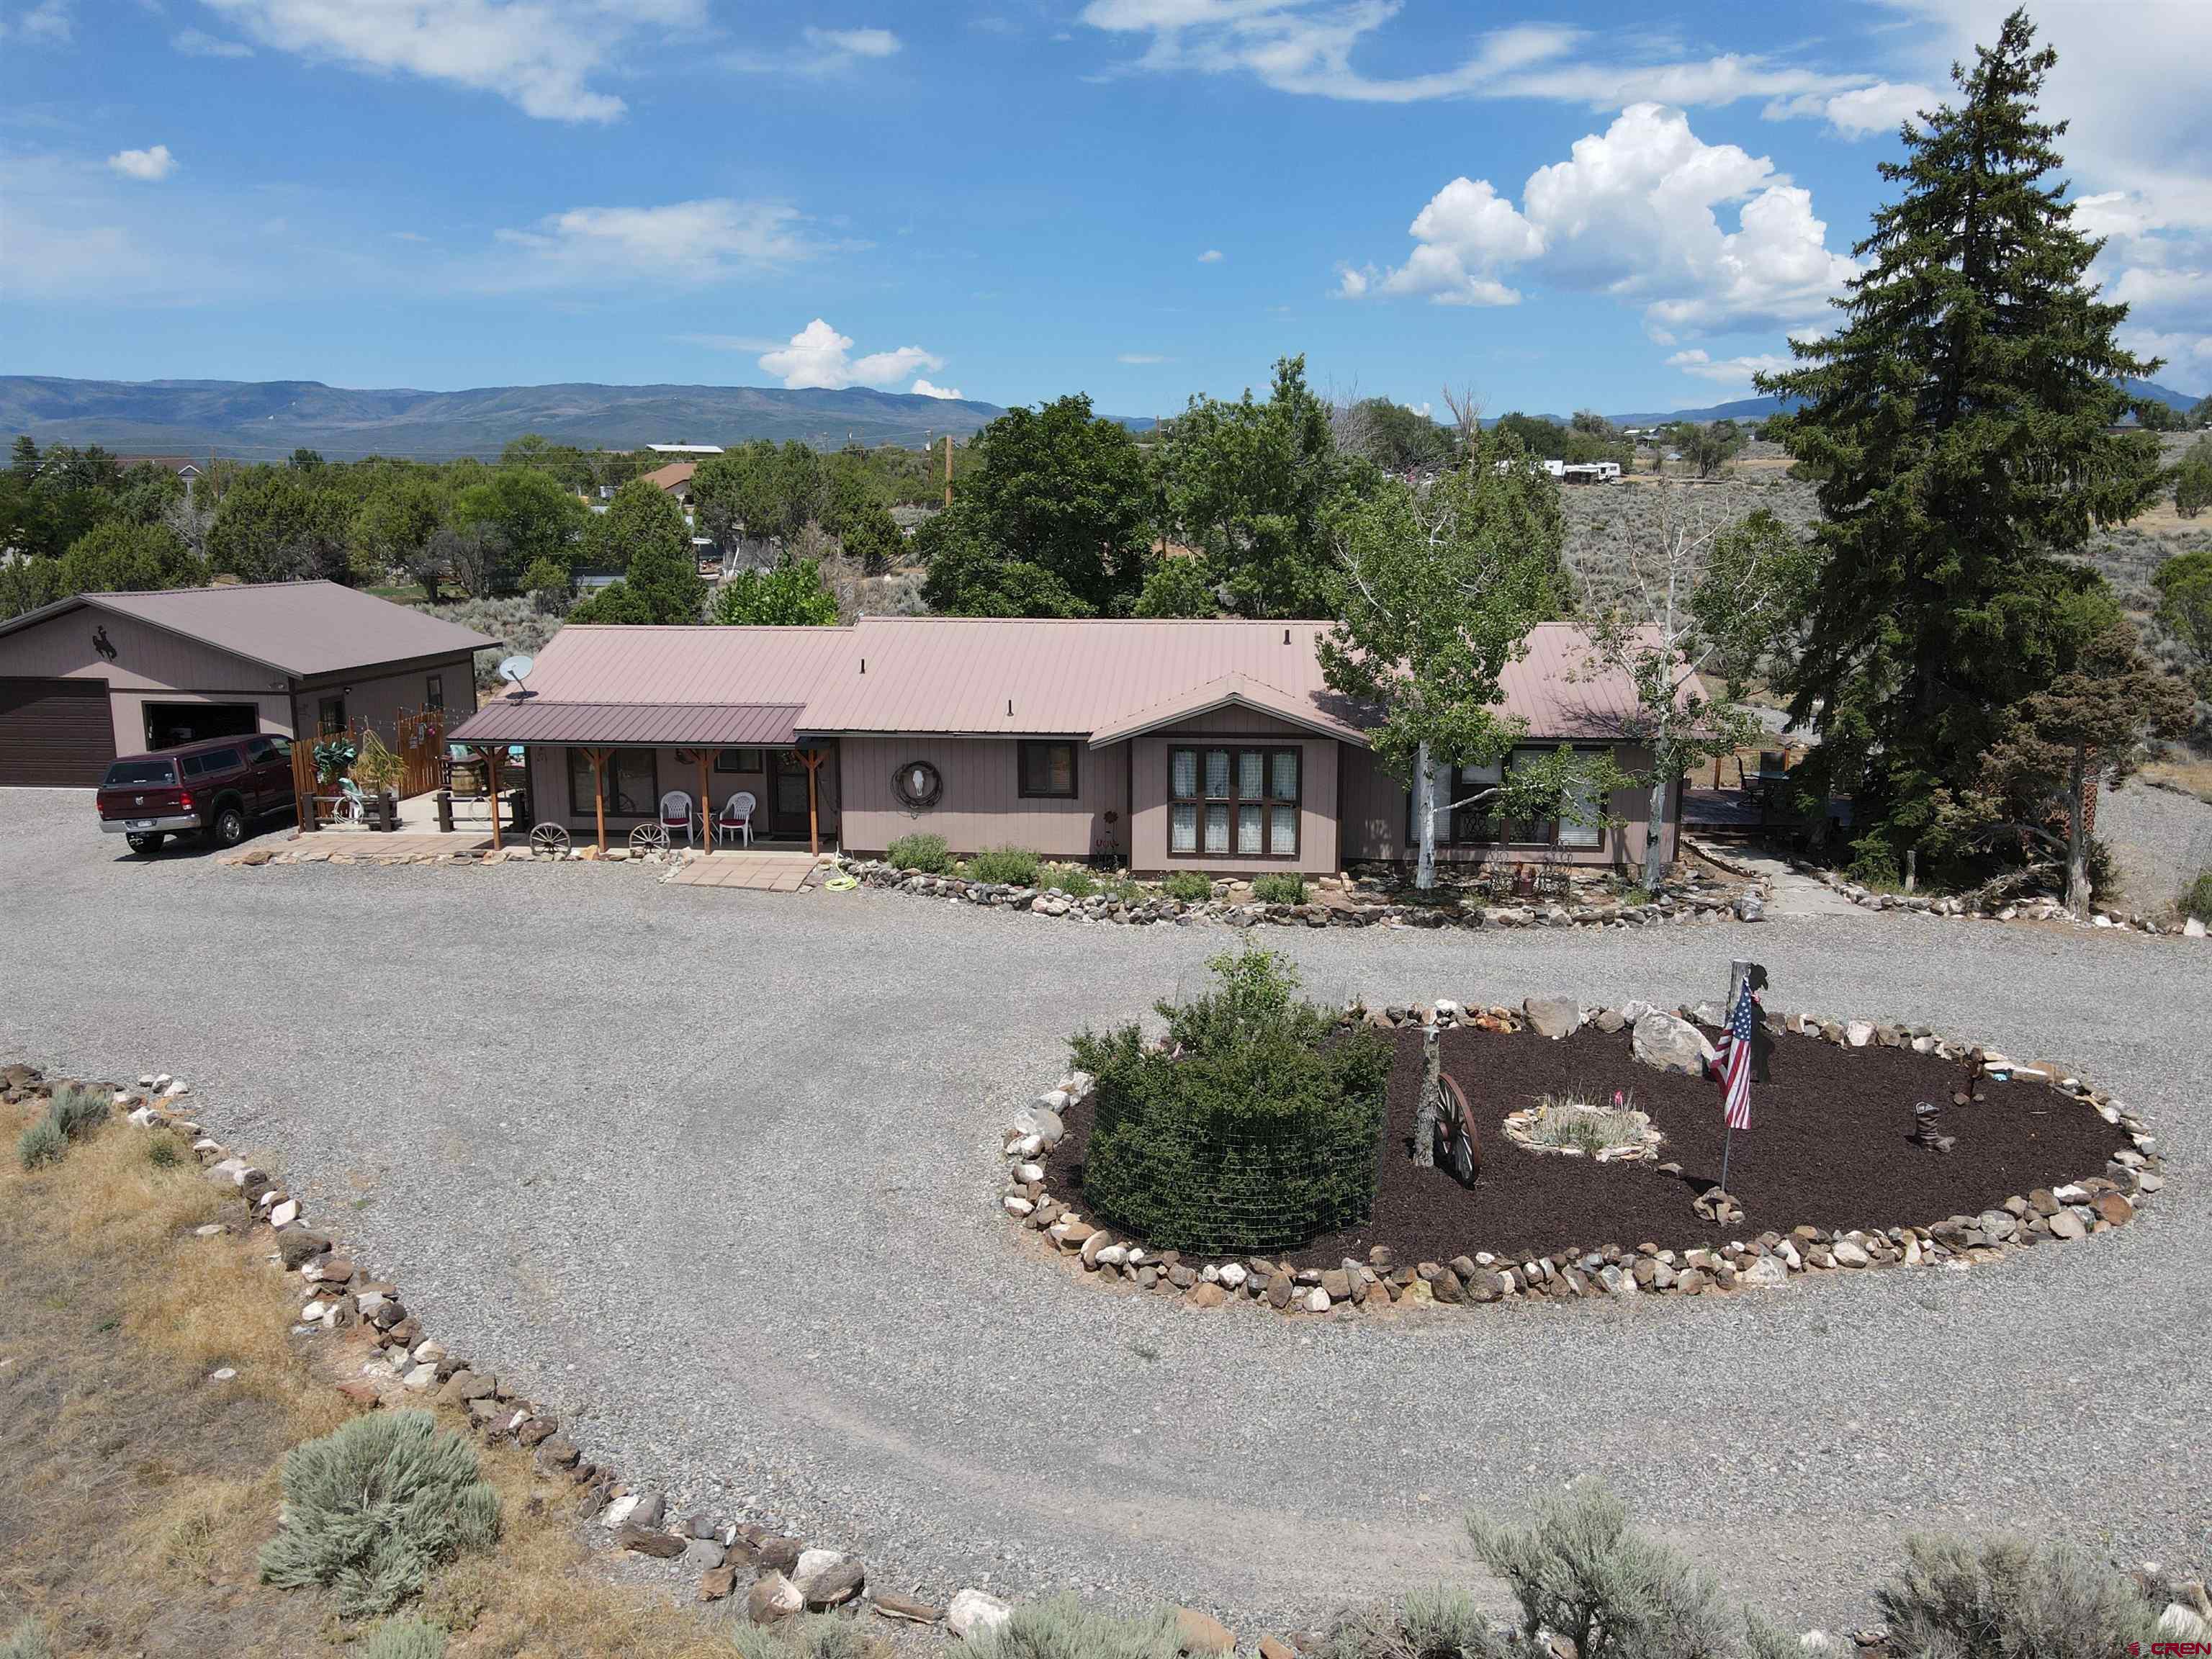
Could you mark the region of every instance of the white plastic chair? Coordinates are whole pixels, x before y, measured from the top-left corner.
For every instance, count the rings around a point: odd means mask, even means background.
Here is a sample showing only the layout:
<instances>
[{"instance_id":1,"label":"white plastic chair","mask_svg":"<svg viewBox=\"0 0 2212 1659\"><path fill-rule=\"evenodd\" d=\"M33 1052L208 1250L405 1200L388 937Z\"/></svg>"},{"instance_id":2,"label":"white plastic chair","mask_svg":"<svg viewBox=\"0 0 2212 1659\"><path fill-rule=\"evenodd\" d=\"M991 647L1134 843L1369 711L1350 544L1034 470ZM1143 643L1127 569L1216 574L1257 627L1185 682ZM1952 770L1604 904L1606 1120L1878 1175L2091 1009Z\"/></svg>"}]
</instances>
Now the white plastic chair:
<instances>
[{"instance_id":1,"label":"white plastic chair","mask_svg":"<svg viewBox=\"0 0 2212 1659\"><path fill-rule=\"evenodd\" d=\"M696 846L696 834L693 816L691 798L684 791L669 791L661 797L659 808L659 821L663 830L672 834L679 830L684 832L690 844Z\"/></svg>"},{"instance_id":2,"label":"white plastic chair","mask_svg":"<svg viewBox=\"0 0 2212 1659\"><path fill-rule=\"evenodd\" d=\"M737 836L746 847L750 843L752 817L757 805L756 799L750 792L738 791L729 797L715 823L714 834L717 844L725 834Z\"/></svg>"}]
</instances>

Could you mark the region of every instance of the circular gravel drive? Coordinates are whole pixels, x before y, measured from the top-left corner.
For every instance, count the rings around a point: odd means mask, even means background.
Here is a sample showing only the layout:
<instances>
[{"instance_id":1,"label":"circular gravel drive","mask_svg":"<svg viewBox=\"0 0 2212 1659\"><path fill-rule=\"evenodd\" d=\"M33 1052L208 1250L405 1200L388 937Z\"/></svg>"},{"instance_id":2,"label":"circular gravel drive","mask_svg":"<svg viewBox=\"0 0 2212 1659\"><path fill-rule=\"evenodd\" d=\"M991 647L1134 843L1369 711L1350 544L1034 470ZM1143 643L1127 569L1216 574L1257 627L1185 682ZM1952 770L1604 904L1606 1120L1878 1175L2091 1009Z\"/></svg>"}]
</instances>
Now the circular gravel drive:
<instances>
[{"instance_id":1,"label":"circular gravel drive","mask_svg":"<svg viewBox=\"0 0 2212 1659\"><path fill-rule=\"evenodd\" d=\"M590 1455L707 1504L754 1505L820 1540L861 1550L880 1584L1154 1595L1273 1618L1469 1571L1459 1520L1468 1508L1509 1514L1577 1474L1597 1474L1741 1594L1804 1623L1856 1623L1908 1529L2055 1531L2132 1559L2202 1559L2212 1479L2208 1062L2212 949L2201 942L1870 915L1611 933L1266 931L1321 998L1507 1000L1559 989L1589 1001L1718 997L1733 952L1768 963L1774 1006L1923 1022L2081 1067L2150 1117L2171 1159L2168 1188L2133 1227L1968 1273L1897 1269L1724 1297L1287 1319L1240 1308L1206 1314L1072 1282L1004 1224L999 1132L1012 1107L1056 1075L1071 1030L1137 1017L1237 937L1228 930L1089 927L869 891L785 896L660 885L642 868L227 867L190 852L139 860L94 830L86 793L0 791L7 947L0 955L0 1055L108 1074L173 1069L219 1132L270 1162L448 1342L559 1407Z\"/></svg>"}]
</instances>

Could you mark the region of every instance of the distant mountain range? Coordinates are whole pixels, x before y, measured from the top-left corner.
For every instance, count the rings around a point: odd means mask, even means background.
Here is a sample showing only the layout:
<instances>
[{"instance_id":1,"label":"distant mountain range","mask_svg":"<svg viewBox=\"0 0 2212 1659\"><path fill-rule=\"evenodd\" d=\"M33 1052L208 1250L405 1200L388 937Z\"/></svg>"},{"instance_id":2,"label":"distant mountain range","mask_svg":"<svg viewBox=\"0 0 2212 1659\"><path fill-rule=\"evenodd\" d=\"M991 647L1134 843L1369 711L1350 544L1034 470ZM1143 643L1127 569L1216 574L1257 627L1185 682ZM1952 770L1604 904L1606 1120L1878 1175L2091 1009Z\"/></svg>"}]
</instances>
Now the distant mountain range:
<instances>
[{"instance_id":1,"label":"distant mountain range","mask_svg":"<svg viewBox=\"0 0 2212 1659\"><path fill-rule=\"evenodd\" d=\"M0 375L0 434L29 434L40 444L101 445L118 453L221 454L250 459L278 459L305 446L333 460L376 454L426 459L497 455L506 443L528 432L586 447L630 448L653 442L733 444L759 438L801 440L823 448L893 442L921 447L933 434L968 435L1005 411L995 404L860 389L827 390L669 385L630 386L580 384L479 388L445 392L404 389L351 390L307 381L164 380L143 383Z\"/></svg>"},{"instance_id":2,"label":"distant mountain range","mask_svg":"<svg viewBox=\"0 0 2212 1659\"><path fill-rule=\"evenodd\" d=\"M654 442L733 445L755 439L800 440L822 448L895 443L917 447L945 432L965 437L1006 411L997 404L860 389L826 390L668 385L627 386L581 383L441 392L342 389L312 381L161 380L139 383L33 376L0 376L0 437L27 433L42 444L101 445L114 453L279 459L304 446L335 460L375 454L417 458L495 457L507 442L528 432L584 447L630 448ZM1672 421L1758 420L1782 410L1785 400L1763 396L1699 408L1611 415L1616 424L1646 427ZM2200 399L2149 382L2130 382L2130 392L2186 412ZM1122 424L1149 429L1151 417L1127 417Z\"/></svg>"}]
</instances>

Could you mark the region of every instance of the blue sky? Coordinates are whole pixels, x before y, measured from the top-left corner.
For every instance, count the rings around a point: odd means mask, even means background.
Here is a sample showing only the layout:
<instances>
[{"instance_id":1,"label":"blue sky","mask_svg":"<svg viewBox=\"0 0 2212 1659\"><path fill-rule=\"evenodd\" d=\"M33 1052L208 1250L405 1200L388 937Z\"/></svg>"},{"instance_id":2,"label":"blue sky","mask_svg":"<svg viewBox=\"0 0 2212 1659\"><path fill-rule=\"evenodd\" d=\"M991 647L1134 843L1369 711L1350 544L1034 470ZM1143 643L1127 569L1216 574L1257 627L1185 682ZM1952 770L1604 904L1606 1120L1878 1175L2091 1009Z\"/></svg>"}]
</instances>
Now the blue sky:
<instances>
[{"instance_id":1,"label":"blue sky","mask_svg":"<svg viewBox=\"0 0 2212 1659\"><path fill-rule=\"evenodd\" d=\"M971 7L848 0L808 8L718 0L42 0L0 5L0 371L117 378L297 379L436 389L568 380L876 386L1023 403L1080 389L1115 414L1172 412L1193 391L1232 395L1300 349L1316 383L1441 407L1444 388L1472 390L1486 409L1668 408L1746 395L1748 374L1821 319L1882 187L1897 120L1943 86L1948 63L1996 33L2002 0L1834 0L1833 4L1486 4L1421 0L1013 0ZM2112 239L2096 274L2135 306L2131 339L2169 358L2165 384L2212 392L2212 6L2204 0L2045 0L2036 18L2062 55L2049 106L2075 121L2066 148L2086 221Z\"/></svg>"}]
</instances>

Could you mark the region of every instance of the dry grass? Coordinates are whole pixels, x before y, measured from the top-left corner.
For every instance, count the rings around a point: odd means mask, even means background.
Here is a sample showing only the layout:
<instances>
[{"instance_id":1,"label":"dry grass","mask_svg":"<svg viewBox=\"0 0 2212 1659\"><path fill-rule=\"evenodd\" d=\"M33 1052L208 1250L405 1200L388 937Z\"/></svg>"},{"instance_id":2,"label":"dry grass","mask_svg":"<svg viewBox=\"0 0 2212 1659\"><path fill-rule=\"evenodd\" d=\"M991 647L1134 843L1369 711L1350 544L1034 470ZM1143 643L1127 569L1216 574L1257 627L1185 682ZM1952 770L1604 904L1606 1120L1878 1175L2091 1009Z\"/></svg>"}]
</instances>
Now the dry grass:
<instances>
[{"instance_id":1,"label":"dry grass","mask_svg":"<svg viewBox=\"0 0 2212 1659\"><path fill-rule=\"evenodd\" d=\"M0 1631L33 1613L47 1625L57 1659L113 1653L288 1659L343 1654L365 1630L341 1623L321 1592L275 1590L258 1583L257 1553L275 1529L284 1450L338 1424L354 1409L333 1389L368 1352L359 1334L289 1336L298 1292L269 1259L266 1235L192 1236L209 1220L243 1221L243 1206L207 1182L191 1157L164 1169L148 1157L152 1137L114 1121L40 1172L0 1168ZM526 1452L504 1444L481 1449L483 1474L501 1493L506 1524L495 1553L456 1561L436 1577L415 1612L449 1631L448 1659L730 1659L727 1627L743 1597L702 1611L654 1583L617 1583L586 1549L568 1483L540 1478ZM0 1131L12 1137L33 1112L0 1107ZM216 1384L209 1372L233 1366L237 1378ZM441 1413L449 1426L470 1431L463 1416Z\"/></svg>"}]
</instances>

